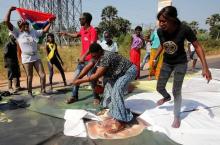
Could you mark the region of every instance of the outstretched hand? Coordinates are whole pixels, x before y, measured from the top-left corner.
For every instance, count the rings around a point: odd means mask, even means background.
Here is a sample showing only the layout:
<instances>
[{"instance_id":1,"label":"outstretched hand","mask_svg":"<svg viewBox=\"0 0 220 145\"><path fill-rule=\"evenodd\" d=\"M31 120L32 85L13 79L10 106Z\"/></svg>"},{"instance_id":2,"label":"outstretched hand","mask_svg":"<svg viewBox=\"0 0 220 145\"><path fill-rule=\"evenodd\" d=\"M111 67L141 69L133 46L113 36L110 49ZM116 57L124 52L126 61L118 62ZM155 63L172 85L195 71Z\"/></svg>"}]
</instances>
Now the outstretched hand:
<instances>
[{"instance_id":1,"label":"outstretched hand","mask_svg":"<svg viewBox=\"0 0 220 145\"><path fill-rule=\"evenodd\" d=\"M212 78L212 77L211 73L209 69L203 69L202 72L202 76L206 78L207 82L208 84Z\"/></svg>"},{"instance_id":2,"label":"outstretched hand","mask_svg":"<svg viewBox=\"0 0 220 145\"><path fill-rule=\"evenodd\" d=\"M63 36L67 34L66 32L57 32L57 34Z\"/></svg>"}]
</instances>

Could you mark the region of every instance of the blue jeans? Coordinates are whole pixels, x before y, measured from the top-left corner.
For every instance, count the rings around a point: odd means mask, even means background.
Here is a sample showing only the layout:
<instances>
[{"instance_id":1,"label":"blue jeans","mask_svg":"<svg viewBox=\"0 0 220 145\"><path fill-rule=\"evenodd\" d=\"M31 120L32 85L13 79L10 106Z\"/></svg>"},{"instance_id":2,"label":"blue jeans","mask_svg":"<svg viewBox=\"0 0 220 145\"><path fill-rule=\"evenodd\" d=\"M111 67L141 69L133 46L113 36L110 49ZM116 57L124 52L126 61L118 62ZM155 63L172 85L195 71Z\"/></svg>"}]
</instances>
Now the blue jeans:
<instances>
[{"instance_id":1,"label":"blue jeans","mask_svg":"<svg viewBox=\"0 0 220 145\"><path fill-rule=\"evenodd\" d=\"M137 73L137 69L135 65L132 65L126 72L123 76L120 77L116 80L108 80L105 85L104 92L103 108L104 107L108 107L109 109L110 115L114 118L120 121L127 122L131 121L133 118L133 116L129 109L125 108L125 105L123 97L124 97L124 91L126 90L129 83L130 82L136 78Z\"/></svg>"},{"instance_id":2,"label":"blue jeans","mask_svg":"<svg viewBox=\"0 0 220 145\"><path fill-rule=\"evenodd\" d=\"M84 69L83 68L89 63L87 62L83 63L80 63L78 64L76 69L74 73L74 79L79 76L80 72ZM78 99L78 96L79 86L75 86L75 84L72 89L72 96L73 98ZM95 93L94 89L96 85L96 81L93 81L90 83L93 90L93 95L95 99L99 99L99 95L96 93ZM93 72L94 74L96 70L96 66L95 68L91 69L88 73L87 75L89 76L93 74Z\"/></svg>"},{"instance_id":3,"label":"blue jeans","mask_svg":"<svg viewBox=\"0 0 220 145\"><path fill-rule=\"evenodd\" d=\"M181 107L182 97L181 93L183 81L187 70L187 63L181 64L172 65L164 63L163 63L160 74L157 84L157 91L165 98L169 98L171 97L169 93L167 92L166 87L165 89L168 80L172 72L174 71L174 75L173 86L172 92L174 97L174 116L179 118L180 117L180 113Z\"/></svg>"},{"instance_id":4,"label":"blue jeans","mask_svg":"<svg viewBox=\"0 0 220 145\"><path fill-rule=\"evenodd\" d=\"M144 56L141 66L141 68L142 70L147 61L148 60L150 59L150 52L146 52L145 56Z\"/></svg>"}]
</instances>

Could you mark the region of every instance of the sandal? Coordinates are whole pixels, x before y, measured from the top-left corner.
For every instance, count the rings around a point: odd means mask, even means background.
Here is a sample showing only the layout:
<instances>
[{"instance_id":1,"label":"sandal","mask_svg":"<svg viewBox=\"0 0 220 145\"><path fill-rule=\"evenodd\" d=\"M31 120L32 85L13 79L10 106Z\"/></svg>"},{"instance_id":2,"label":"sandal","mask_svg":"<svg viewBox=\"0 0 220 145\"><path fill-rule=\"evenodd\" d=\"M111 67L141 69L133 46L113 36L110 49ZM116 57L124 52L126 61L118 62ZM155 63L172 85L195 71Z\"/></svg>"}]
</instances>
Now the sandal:
<instances>
[{"instance_id":1,"label":"sandal","mask_svg":"<svg viewBox=\"0 0 220 145\"><path fill-rule=\"evenodd\" d=\"M78 101L79 100L74 97L72 97L70 98L65 101L67 105L68 104L71 104Z\"/></svg>"},{"instance_id":2,"label":"sandal","mask_svg":"<svg viewBox=\"0 0 220 145\"><path fill-rule=\"evenodd\" d=\"M159 106L165 103L166 102L171 100L171 97L165 97L167 98L163 98L158 101L157 102L157 106Z\"/></svg>"}]
</instances>

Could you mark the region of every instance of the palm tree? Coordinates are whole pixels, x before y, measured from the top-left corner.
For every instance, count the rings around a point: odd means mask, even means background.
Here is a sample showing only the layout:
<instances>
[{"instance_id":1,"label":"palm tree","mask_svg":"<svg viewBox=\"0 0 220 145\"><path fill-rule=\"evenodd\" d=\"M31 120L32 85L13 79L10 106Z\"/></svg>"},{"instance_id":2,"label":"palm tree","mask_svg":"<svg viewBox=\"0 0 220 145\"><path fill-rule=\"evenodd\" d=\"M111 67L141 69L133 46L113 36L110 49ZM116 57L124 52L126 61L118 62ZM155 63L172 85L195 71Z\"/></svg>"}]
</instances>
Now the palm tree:
<instances>
[{"instance_id":1,"label":"palm tree","mask_svg":"<svg viewBox=\"0 0 220 145\"><path fill-rule=\"evenodd\" d=\"M109 6L105 7L102 11L101 17L103 21L111 21L117 18L118 17L117 14L118 12L116 8L112 6Z\"/></svg>"},{"instance_id":2,"label":"palm tree","mask_svg":"<svg viewBox=\"0 0 220 145\"><path fill-rule=\"evenodd\" d=\"M212 27L216 25L220 24L220 14L214 14L212 15L206 19L206 24L209 24L210 27Z\"/></svg>"},{"instance_id":3,"label":"palm tree","mask_svg":"<svg viewBox=\"0 0 220 145\"><path fill-rule=\"evenodd\" d=\"M198 30L199 28L199 23L197 21L193 21L189 23L189 26L193 29Z\"/></svg>"},{"instance_id":4,"label":"palm tree","mask_svg":"<svg viewBox=\"0 0 220 145\"><path fill-rule=\"evenodd\" d=\"M101 31L102 32L107 30L111 32L113 36L119 37L118 36L121 34L123 34L127 32L130 27L131 23L127 20L121 17L118 17L117 12L118 14L118 10L114 7L112 6L109 6L105 7L102 11L101 17L102 21L99 23L99 27Z\"/></svg>"}]
</instances>

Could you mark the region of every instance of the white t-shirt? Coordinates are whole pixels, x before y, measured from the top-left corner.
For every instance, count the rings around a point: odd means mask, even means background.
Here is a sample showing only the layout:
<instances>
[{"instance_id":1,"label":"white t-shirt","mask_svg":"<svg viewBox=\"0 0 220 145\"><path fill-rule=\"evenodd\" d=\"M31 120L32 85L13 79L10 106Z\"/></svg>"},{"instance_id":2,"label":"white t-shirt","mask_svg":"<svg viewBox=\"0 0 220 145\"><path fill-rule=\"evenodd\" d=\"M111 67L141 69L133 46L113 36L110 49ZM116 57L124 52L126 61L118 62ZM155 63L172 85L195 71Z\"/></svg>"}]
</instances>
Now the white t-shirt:
<instances>
[{"instance_id":1,"label":"white t-shirt","mask_svg":"<svg viewBox=\"0 0 220 145\"><path fill-rule=\"evenodd\" d=\"M118 47L116 42L113 42L111 46L107 45L105 40L103 40L100 44L102 48L106 51L114 52L118 52Z\"/></svg>"},{"instance_id":2,"label":"white t-shirt","mask_svg":"<svg viewBox=\"0 0 220 145\"><path fill-rule=\"evenodd\" d=\"M151 43L150 42L146 42L146 46L145 46L147 54L148 53L152 52L151 51Z\"/></svg>"},{"instance_id":3,"label":"white t-shirt","mask_svg":"<svg viewBox=\"0 0 220 145\"><path fill-rule=\"evenodd\" d=\"M195 49L193 45L191 44L193 43L188 44L190 45L190 49L191 51L195 51Z\"/></svg>"},{"instance_id":4,"label":"white t-shirt","mask_svg":"<svg viewBox=\"0 0 220 145\"><path fill-rule=\"evenodd\" d=\"M37 43L39 39L39 37L41 37L43 33L43 30L35 30L33 29L28 32L21 32L17 29L14 27L13 26L13 31L10 32L13 34L17 41L20 47L22 54L21 52L22 64L36 61L40 59L38 55L37 48Z\"/></svg>"}]
</instances>

